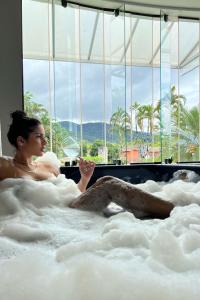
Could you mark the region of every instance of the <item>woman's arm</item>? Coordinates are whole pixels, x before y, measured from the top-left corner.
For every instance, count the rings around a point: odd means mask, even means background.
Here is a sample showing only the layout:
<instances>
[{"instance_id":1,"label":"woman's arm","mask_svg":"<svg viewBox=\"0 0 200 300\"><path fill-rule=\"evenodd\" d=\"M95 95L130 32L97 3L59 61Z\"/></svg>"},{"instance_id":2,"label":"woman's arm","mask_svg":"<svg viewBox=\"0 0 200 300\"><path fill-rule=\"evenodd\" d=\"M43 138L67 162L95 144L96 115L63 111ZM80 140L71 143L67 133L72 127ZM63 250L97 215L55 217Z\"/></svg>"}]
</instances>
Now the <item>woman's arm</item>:
<instances>
[{"instance_id":1,"label":"woman's arm","mask_svg":"<svg viewBox=\"0 0 200 300\"><path fill-rule=\"evenodd\" d=\"M88 184L92 175L94 171L95 165L93 162L84 160L85 159L80 158L79 165L79 169L81 176L81 178L77 185L79 189L81 192L85 192ZM50 163L48 162L42 161L38 163L48 171L48 172L57 177L60 174L59 169L54 166Z\"/></svg>"},{"instance_id":2,"label":"woman's arm","mask_svg":"<svg viewBox=\"0 0 200 300\"><path fill-rule=\"evenodd\" d=\"M79 169L81 176L81 178L77 185L78 185L78 187L81 192L85 192L88 184L90 180L90 179L93 174L95 167L95 163L90 161L87 161L81 158L80 157L79 165Z\"/></svg>"}]
</instances>

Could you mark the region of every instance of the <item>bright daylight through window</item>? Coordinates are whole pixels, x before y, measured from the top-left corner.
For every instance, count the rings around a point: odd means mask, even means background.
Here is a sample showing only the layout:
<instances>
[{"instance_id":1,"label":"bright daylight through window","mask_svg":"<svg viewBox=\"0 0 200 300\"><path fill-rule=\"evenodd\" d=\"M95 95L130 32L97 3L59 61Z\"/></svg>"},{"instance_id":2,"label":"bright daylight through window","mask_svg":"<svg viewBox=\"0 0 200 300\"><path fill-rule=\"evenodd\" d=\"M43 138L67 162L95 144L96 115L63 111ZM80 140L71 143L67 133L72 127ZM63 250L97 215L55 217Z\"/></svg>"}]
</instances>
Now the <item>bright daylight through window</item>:
<instances>
[{"instance_id":1,"label":"bright daylight through window","mask_svg":"<svg viewBox=\"0 0 200 300\"><path fill-rule=\"evenodd\" d=\"M125 164L139 162L160 162L172 156L174 161L193 161L200 160L199 145L199 103L200 99L199 76L199 21L168 17L167 23L164 17L152 17L120 12L118 16L102 10L85 8L77 5L69 5L65 8L61 6L60 1L23 0L23 48L24 70L24 97L25 109L29 115L39 117L43 123L48 137L48 148L54 151L63 162L71 160L81 155L98 163L111 163L119 161Z\"/></svg>"}]
</instances>

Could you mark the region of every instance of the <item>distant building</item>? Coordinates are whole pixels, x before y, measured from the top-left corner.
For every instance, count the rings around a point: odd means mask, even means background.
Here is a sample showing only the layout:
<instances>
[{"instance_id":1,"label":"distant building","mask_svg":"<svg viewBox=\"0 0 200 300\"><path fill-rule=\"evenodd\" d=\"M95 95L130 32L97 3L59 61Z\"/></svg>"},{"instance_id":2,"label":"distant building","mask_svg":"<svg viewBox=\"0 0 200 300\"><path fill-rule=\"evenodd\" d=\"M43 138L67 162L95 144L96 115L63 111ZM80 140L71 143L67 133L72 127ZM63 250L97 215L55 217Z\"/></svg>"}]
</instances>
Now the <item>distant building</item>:
<instances>
[{"instance_id":1,"label":"distant building","mask_svg":"<svg viewBox=\"0 0 200 300\"><path fill-rule=\"evenodd\" d=\"M139 159L140 158L139 151L138 147L132 147L134 148L129 148L122 150L121 157L125 159L127 158L127 162L130 163L137 162Z\"/></svg>"},{"instance_id":2,"label":"distant building","mask_svg":"<svg viewBox=\"0 0 200 300\"><path fill-rule=\"evenodd\" d=\"M127 156L127 162L130 163L138 162L142 159L147 158L145 159L151 158L153 158L152 159L160 156L160 147L145 147L142 145L138 145L131 148L129 148L122 150L121 157L125 159L126 159Z\"/></svg>"}]
</instances>

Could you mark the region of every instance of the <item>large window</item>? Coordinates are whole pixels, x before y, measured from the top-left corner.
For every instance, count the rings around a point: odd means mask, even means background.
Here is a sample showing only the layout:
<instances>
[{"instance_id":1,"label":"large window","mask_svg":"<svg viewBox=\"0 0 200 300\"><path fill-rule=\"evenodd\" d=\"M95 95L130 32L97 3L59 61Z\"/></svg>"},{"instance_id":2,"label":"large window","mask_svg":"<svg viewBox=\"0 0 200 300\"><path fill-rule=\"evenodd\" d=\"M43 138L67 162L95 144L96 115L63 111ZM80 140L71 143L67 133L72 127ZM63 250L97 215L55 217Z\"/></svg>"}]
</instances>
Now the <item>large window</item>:
<instances>
[{"instance_id":1,"label":"large window","mask_svg":"<svg viewBox=\"0 0 200 300\"><path fill-rule=\"evenodd\" d=\"M25 108L29 114L37 115L43 121L49 139L48 148L56 152L62 161L71 160L80 155L100 163L112 163L118 161L124 163L147 162L157 162L173 156L175 161L188 161L199 160L199 22L182 20L169 18L168 22L162 18L139 16L122 12L116 17L113 13L100 10L82 8L76 5L65 8L56 1L49 1L23 0L23 35Z\"/></svg>"}]
</instances>

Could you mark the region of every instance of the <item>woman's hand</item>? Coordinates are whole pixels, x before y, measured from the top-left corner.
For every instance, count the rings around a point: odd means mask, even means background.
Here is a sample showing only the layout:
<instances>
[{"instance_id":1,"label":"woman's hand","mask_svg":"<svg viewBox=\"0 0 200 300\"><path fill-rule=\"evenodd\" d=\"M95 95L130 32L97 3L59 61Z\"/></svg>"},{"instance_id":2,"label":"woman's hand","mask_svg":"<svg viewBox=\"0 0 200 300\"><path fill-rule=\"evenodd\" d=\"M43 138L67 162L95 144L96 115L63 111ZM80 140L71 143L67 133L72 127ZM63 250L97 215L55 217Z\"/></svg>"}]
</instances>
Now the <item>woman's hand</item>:
<instances>
[{"instance_id":1,"label":"woman's hand","mask_svg":"<svg viewBox=\"0 0 200 300\"><path fill-rule=\"evenodd\" d=\"M87 161L82 158L80 158L79 165L79 169L81 176L82 177L89 180L93 174L95 167L95 163L90 161Z\"/></svg>"},{"instance_id":2,"label":"woman's hand","mask_svg":"<svg viewBox=\"0 0 200 300\"><path fill-rule=\"evenodd\" d=\"M79 169L81 176L81 178L78 184L78 186L81 192L84 192L86 189L88 183L90 179L93 174L95 167L95 163L90 161L87 161L82 158L80 158L79 163Z\"/></svg>"}]
</instances>

